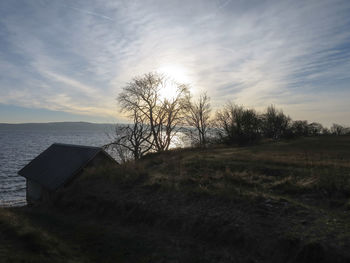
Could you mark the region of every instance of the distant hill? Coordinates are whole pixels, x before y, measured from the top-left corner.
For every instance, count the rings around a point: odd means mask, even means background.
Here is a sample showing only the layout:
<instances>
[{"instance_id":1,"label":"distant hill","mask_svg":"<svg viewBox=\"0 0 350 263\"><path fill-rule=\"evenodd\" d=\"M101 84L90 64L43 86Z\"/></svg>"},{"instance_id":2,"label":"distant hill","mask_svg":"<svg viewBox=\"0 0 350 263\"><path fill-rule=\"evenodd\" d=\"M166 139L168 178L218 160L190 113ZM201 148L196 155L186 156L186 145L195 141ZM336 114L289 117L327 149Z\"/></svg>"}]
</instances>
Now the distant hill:
<instances>
[{"instance_id":1,"label":"distant hill","mask_svg":"<svg viewBox=\"0 0 350 263\"><path fill-rule=\"evenodd\" d=\"M0 123L0 130L18 130L16 129L25 130L50 130L54 129L55 130L59 129L70 130L78 130L85 129L94 130L109 129L114 128L116 124L101 124L97 123L81 122L52 122L48 123L24 123L18 124Z\"/></svg>"}]
</instances>

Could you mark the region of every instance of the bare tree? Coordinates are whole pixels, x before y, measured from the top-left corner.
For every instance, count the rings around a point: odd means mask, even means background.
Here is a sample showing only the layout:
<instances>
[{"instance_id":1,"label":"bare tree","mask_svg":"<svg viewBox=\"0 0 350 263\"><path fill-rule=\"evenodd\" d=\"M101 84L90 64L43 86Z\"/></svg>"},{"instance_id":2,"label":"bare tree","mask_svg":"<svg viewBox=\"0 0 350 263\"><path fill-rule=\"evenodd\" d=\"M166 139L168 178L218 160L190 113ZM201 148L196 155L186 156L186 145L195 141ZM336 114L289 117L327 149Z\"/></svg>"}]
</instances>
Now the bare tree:
<instances>
[{"instance_id":1,"label":"bare tree","mask_svg":"<svg viewBox=\"0 0 350 263\"><path fill-rule=\"evenodd\" d=\"M263 129L264 135L268 138L279 139L283 137L287 136L288 133L292 122L291 118L283 113L283 111L281 110L276 109L274 105L270 105L267 109L266 112L263 116Z\"/></svg>"},{"instance_id":2,"label":"bare tree","mask_svg":"<svg viewBox=\"0 0 350 263\"><path fill-rule=\"evenodd\" d=\"M125 162L131 158L135 159L135 160L140 158L152 149L153 146L151 138L152 134L149 126L145 122L144 117L140 116L136 110L133 110L133 123L128 125L122 126L116 126L115 136L112 142L106 145L105 144L105 148L114 150L117 152L118 156L122 162Z\"/></svg>"},{"instance_id":3,"label":"bare tree","mask_svg":"<svg viewBox=\"0 0 350 263\"><path fill-rule=\"evenodd\" d=\"M331 134L336 135L342 135L349 134L350 132L350 128L345 127L339 124L336 124L334 122L330 129Z\"/></svg>"},{"instance_id":4,"label":"bare tree","mask_svg":"<svg viewBox=\"0 0 350 263\"><path fill-rule=\"evenodd\" d=\"M311 122L313 123L308 124L308 132L309 136L317 136L321 135L323 130L324 130L324 126L323 128L322 124L315 122Z\"/></svg>"},{"instance_id":5,"label":"bare tree","mask_svg":"<svg viewBox=\"0 0 350 263\"><path fill-rule=\"evenodd\" d=\"M186 104L186 108L187 112L186 117L186 122L190 127L194 127L196 130L198 138L197 140L200 146L206 145L207 141L207 134L209 126L210 115L211 111L210 99L205 92L195 101L193 101L191 96L188 96Z\"/></svg>"},{"instance_id":6,"label":"bare tree","mask_svg":"<svg viewBox=\"0 0 350 263\"><path fill-rule=\"evenodd\" d=\"M307 120L297 120L292 122L291 127L293 135L297 137L298 136L308 136L309 134L309 124Z\"/></svg>"},{"instance_id":7,"label":"bare tree","mask_svg":"<svg viewBox=\"0 0 350 263\"><path fill-rule=\"evenodd\" d=\"M251 143L256 141L260 139L261 135L261 119L259 115L255 110L251 109L245 109L244 107L235 105L231 103L227 103L223 109L219 110L216 114L216 125L218 129L218 134L221 140L229 144L237 143L241 145Z\"/></svg>"},{"instance_id":8,"label":"bare tree","mask_svg":"<svg viewBox=\"0 0 350 263\"><path fill-rule=\"evenodd\" d=\"M130 114L136 112L137 116L144 121L144 125L148 125L151 133L151 144L157 152L161 151L168 150L172 139L180 129L179 125L183 122L185 99L189 92L188 88L186 85L175 83L159 73L149 73L140 77L136 77L124 87L122 92L118 95L118 101L122 108L122 110ZM161 98L162 90L165 90L169 88L177 89L174 96L170 98Z\"/></svg>"}]
</instances>

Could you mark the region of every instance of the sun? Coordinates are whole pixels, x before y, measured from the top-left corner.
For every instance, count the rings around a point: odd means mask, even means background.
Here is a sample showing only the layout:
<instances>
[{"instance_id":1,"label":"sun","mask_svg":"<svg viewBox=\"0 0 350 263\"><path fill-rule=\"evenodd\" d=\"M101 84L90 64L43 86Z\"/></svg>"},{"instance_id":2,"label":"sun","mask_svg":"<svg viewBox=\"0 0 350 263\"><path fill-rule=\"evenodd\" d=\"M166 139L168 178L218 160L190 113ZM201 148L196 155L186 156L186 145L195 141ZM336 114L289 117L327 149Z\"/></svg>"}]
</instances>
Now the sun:
<instances>
[{"instance_id":1,"label":"sun","mask_svg":"<svg viewBox=\"0 0 350 263\"><path fill-rule=\"evenodd\" d=\"M176 82L186 84L190 81L188 72L185 67L175 64L168 64L164 65L161 65L157 70L157 72L161 73L167 76Z\"/></svg>"},{"instance_id":2,"label":"sun","mask_svg":"<svg viewBox=\"0 0 350 263\"><path fill-rule=\"evenodd\" d=\"M161 97L167 99L171 99L175 97L177 92L177 85L174 83L181 84L188 84L190 83L190 79L189 74L185 67L181 66L177 64L164 64L166 65L161 65L157 70L157 72L163 74L167 77L169 78L168 84L166 86L161 92Z\"/></svg>"}]
</instances>

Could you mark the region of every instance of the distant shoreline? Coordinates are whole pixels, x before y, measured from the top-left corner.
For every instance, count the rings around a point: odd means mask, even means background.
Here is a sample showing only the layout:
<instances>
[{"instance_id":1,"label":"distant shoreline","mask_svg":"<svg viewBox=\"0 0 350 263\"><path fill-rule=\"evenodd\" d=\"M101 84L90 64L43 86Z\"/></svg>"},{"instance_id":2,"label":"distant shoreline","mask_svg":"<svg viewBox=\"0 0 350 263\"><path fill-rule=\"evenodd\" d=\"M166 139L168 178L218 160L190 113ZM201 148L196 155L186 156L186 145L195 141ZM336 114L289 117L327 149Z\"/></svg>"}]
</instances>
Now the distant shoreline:
<instances>
[{"instance_id":1,"label":"distant shoreline","mask_svg":"<svg viewBox=\"0 0 350 263\"><path fill-rule=\"evenodd\" d=\"M34 125L51 124L55 124L53 125L60 124L84 124L91 125L89 124L96 125L113 125L116 123L95 123L91 122L77 121L78 122L70 121L64 121L62 122L34 122L16 123L0 123L0 125ZM123 124L125 123L121 123L119 124Z\"/></svg>"}]
</instances>

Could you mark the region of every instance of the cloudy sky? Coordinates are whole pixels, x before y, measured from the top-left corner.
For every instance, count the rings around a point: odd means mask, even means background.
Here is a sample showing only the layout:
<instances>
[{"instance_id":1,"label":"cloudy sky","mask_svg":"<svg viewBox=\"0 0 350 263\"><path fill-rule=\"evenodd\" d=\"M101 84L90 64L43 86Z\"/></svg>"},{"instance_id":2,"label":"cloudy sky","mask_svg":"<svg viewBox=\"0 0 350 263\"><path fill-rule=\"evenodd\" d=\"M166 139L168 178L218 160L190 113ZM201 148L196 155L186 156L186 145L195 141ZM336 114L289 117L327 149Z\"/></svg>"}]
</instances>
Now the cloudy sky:
<instances>
[{"instance_id":1,"label":"cloudy sky","mask_svg":"<svg viewBox=\"0 0 350 263\"><path fill-rule=\"evenodd\" d=\"M115 122L124 120L119 111L115 99L124 85L134 77L152 71L162 71L181 81L190 83L194 95L207 90L215 109L230 100L237 104L261 110L272 103L281 108L294 119L305 119L331 126L333 122L350 125L350 1L325 0L291 1L235 0L182 1L114 0L83 1L45 0L0 0L0 122L90 121L95 122Z\"/></svg>"}]
</instances>

